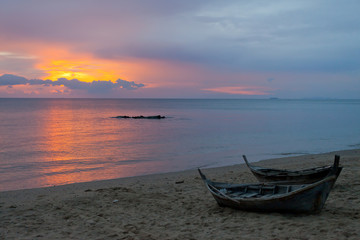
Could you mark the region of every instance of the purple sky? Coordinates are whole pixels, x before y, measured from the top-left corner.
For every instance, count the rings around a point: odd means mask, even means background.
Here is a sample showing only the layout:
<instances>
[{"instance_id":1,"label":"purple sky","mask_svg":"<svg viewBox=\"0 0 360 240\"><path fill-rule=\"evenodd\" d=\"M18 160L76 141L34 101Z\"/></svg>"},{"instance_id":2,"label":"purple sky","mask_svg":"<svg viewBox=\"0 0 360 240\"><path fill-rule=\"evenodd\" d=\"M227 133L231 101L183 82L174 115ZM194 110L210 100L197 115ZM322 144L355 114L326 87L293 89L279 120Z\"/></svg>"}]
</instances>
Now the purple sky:
<instances>
[{"instance_id":1,"label":"purple sky","mask_svg":"<svg viewBox=\"0 0 360 240\"><path fill-rule=\"evenodd\" d=\"M106 0L97 1L87 0L59 1L37 0L0 0L0 97L122 97L231 98L266 98L270 97L291 98L360 98L360 1L355 1L259 1L204 1L134 0L128 1Z\"/></svg>"}]
</instances>

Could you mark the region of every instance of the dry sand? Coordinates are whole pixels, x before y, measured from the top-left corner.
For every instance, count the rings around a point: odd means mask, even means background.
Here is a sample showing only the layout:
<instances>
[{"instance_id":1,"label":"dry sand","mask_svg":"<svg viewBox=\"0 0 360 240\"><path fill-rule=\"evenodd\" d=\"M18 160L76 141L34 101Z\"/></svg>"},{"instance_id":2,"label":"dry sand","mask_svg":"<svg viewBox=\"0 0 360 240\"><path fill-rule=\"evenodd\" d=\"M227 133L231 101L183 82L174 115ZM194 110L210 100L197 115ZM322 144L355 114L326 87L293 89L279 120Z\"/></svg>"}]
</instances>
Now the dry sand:
<instances>
[{"instance_id":1,"label":"dry sand","mask_svg":"<svg viewBox=\"0 0 360 240\"><path fill-rule=\"evenodd\" d=\"M340 163L344 168L320 214L302 215L271 213L255 213L219 207L205 187L196 170L173 173L77 184L46 188L4 192L0 192L0 239L192 239L347 239L360 239L360 150L352 150L316 155L311 155L269 160L257 163L258 165L292 169L326 165L332 164L335 154L339 154L341 158ZM212 180L244 183L257 181L243 164L229 167L203 170Z\"/></svg>"}]
</instances>

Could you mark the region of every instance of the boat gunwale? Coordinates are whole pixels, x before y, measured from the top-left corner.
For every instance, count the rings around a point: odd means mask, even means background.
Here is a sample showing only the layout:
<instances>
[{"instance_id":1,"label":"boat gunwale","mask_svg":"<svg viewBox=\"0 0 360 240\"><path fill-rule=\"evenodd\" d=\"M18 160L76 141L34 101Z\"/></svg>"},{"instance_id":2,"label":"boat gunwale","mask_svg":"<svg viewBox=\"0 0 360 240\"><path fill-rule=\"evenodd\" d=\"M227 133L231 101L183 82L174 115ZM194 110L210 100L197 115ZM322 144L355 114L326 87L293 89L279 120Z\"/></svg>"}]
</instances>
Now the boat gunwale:
<instances>
[{"instance_id":1,"label":"boat gunwale","mask_svg":"<svg viewBox=\"0 0 360 240\"><path fill-rule=\"evenodd\" d=\"M317 167L298 170L279 169L262 167L260 166L255 166L251 164L248 161L245 155L243 155L243 158L247 166L253 171L263 176L268 176L270 177L275 176L283 172L284 173L288 174L288 176L293 176L289 174L295 174L295 176L300 175L298 174L305 175L310 175L318 172L319 171L323 171L330 170L334 165L321 166ZM269 172L273 171L274 172L276 173L272 174L267 174L260 170L266 170Z\"/></svg>"}]
</instances>

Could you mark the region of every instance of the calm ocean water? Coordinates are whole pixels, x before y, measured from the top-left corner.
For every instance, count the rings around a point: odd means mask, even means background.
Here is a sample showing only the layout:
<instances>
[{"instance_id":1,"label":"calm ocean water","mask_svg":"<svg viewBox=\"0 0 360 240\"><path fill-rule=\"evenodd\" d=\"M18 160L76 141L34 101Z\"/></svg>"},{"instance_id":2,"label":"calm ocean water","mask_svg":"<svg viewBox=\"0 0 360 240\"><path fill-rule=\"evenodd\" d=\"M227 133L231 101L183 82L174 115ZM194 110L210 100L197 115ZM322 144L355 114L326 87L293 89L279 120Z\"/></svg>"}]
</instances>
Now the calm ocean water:
<instances>
[{"instance_id":1,"label":"calm ocean water","mask_svg":"<svg viewBox=\"0 0 360 240\"><path fill-rule=\"evenodd\" d=\"M360 100L191 100L167 99L0 99L0 191L59 185L72 183L141 175L153 173L168 172L204 167L229 165L242 163L241 155L246 154L253 161L287 155L294 155L332 151L360 147ZM117 119L112 117L120 115L160 115L168 117L160 120L146 119Z\"/></svg>"}]
</instances>

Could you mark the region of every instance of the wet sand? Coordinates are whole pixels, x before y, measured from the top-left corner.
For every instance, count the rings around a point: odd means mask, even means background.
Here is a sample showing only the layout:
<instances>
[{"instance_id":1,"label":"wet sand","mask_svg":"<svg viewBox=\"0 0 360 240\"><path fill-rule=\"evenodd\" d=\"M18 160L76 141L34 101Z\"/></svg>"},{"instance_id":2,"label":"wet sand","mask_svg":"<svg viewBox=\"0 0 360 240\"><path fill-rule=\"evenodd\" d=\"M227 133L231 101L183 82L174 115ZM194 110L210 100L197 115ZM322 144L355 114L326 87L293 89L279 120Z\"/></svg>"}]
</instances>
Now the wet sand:
<instances>
[{"instance_id":1,"label":"wet sand","mask_svg":"<svg viewBox=\"0 0 360 240\"><path fill-rule=\"evenodd\" d=\"M322 239L360 239L360 150L348 150L322 154L268 160L256 163L258 165L279 168L298 169L332 164L335 154L341 155L340 164L344 168L328 198L323 210L317 214L303 215L272 213L255 213L219 207L204 185L196 170L180 172L75 184L46 188L0 192L0 239ZM257 181L243 163L233 166L203 170L211 180L244 183Z\"/></svg>"}]
</instances>

